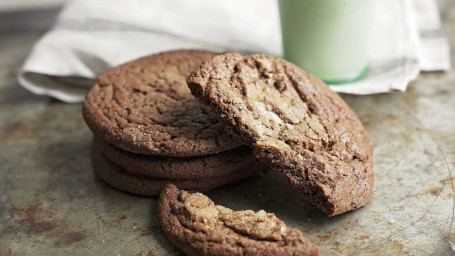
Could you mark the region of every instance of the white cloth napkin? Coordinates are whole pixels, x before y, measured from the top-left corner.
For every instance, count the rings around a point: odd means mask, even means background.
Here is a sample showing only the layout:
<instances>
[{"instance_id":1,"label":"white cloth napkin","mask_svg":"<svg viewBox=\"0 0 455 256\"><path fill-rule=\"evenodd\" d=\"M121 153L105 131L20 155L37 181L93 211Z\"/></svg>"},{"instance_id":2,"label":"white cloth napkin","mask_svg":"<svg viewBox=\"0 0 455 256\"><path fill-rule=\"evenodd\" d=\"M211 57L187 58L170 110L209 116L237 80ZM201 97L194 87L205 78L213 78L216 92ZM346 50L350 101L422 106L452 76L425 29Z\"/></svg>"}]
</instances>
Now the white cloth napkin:
<instances>
[{"instance_id":1,"label":"white cloth napkin","mask_svg":"<svg viewBox=\"0 0 455 256\"><path fill-rule=\"evenodd\" d=\"M276 0L235 0L223 1L201 0L138 0L120 1L98 0L74 0L65 6L54 27L37 42L18 74L19 83L25 88L37 94L49 95L66 102L81 102L95 78L109 68L139 57L166 50L184 48L208 49L219 51L238 51L244 53L263 53L281 57L281 39L278 9ZM375 4L372 31L370 62L370 73L362 80L349 84L330 86L333 90L344 93L359 94L383 93L392 90L405 90L409 82L415 78L421 70L425 71L446 70L450 69L450 58L448 41L440 34L440 21L438 8L434 0L379 0Z\"/></svg>"}]
</instances>

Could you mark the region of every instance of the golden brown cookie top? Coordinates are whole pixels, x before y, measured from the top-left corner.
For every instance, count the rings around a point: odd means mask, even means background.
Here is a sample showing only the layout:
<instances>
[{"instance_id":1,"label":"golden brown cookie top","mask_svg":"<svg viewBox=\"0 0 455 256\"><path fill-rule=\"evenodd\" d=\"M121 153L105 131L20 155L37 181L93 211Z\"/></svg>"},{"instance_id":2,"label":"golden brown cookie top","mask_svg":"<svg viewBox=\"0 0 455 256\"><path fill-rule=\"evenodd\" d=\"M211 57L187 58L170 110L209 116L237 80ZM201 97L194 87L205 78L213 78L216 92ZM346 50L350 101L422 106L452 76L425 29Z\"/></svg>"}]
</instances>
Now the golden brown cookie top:
<instances>
[{"instance_id":1,"label":"golden brown cookie top","mask_svg":"<svg viewBox=\"0 0 455 256\"><path fill-rule=\"evenodd\" d=\"M324 83L307 72L288 62L279 58L262 55L243 56L237 53L229 53L215 56L207 60L189 76L187 82L193 94L210 105L215 111L229 126L231 133L253 147L256 156L271 166L293 186L303 192L308 200L330 215L336 215L365 205L371 194L373 185L373 166L372 157L373 147L366 132L355 114L343 100Z\"/></svg>"},{"instance_id":2,"label":"golden brown cookie top","mask_svg":"<svg viewBox=\"0 0 455 256\"><path fill-rule=\"evenodd\" d=\"M189 255L318 255L318 247L303 237L300 231L290 228L272 213L267 213L263 210L256 212L250 210L242 211L235 211L215 204L206 196L200 193L190 193L179 189L175 186L170 184L164 188L160 196L159 214L162 227L165 233L174 245Z\"/></svg>"},{"instance_id":3,"label":"golden brown cookie top","mask_svg":"<svg viewBox=\"0 0 455 256\"><path fill-rule=\"evenodd\" d=\"M97 136L124 150L144 154L174 156L192 156L212 154L237 147L241 144L225 133L223 125L209 107L198 102L191 94L185 82L190 72L204 60L216 54L208 51L190 50L176 50L153 55L135 60L109 70L100 76L88 93L83 108L84 117L88 125Z\"/></svg>"}]
</instances>

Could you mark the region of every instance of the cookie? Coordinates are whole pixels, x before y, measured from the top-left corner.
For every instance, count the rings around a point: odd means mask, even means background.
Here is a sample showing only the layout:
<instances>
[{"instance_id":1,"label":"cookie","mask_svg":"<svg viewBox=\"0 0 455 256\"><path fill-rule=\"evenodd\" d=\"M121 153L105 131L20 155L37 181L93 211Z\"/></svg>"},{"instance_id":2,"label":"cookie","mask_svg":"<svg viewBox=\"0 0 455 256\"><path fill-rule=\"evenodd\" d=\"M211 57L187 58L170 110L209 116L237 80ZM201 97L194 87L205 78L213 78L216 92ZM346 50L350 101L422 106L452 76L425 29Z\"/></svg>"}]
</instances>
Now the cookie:
<instances>
[{"instance_id":1,"label":"cookie","mask_svg":"<svg viewBox=\"0 0 455 256\"><path fill-rule=\"evenodd\" d=\"M267 213L263 210L256 212L250 210L244 211L235 211L215 204L206 196L200 193L191 193L178 189L174 184L168 184L161 192L159 204L159 217L162 229L170 241L187 255L291 255L318 255L318 247L304 238L299 230L290 228L272 213Z\"/></svg>"},{"instance_id":2,"label":"cookie","mask_svg":"<svg viewBox=\"0 0 455 256\"><path fill-rule=\"evenodd\" d=\"M83 107L84 120L95 135L124 150L132 152L150 155L181 156L197 156L217 153L238 147L242 145L224 132L224 126L210 109L197 101L191 94L185 81L191 70L199 65L203 60L214 55L213 52L193 50L177 50L157 54L135 60L109 70L100 76L87 94Z\"/></svg>"},{"instance_id":3,"label":"cookie","mask_svg":"<svg viewBox=\"0 0 455 256\"><path fill-rule=\"evenodd\" d=\"M288 181L294 187L303 192L306 199L331 216L355 209L364 205L370 197L374 183L372 154L373 147L366 132L355 114L343 100L324 83L309 73L286 61L275 57L260 55L243 56L237 53L228 53L216 56L206 61L188 77L187 82L193 94L210 105L215 111L229 126L229 131L247 144L251 145L255 154L260 160L269 165Z\"/></svg>"},{"instance_id":4,"label":"cookie","mask_svg":"<svg viewBox=\"0 0 455 256\"><path fill-rule=\"evenodd\" d=\"M169 183L173 183L183 188L188 189L202 191L206 191L225 184L233 182L260 172L265 167L258 163L247 166L244 166L224 176L196 179L163 179L142 175L133 175L106 159L98 149L92 144L91 154L93 171L102 180L109 185L117 189L137 195L158 196L162 188Z\"/></svg>"},{"instance_id":5,"label":"cookie","mask_svg":"<svg viewBox=\"0 0 455 256\"><path fill-rule=\"evenodd\" d=\"M157 178L176 179L196 179L223 176L228 174L242 167L250 165L257 165L258 163L250 148L244 146L216 154L204 156L188 157L171 157L144 155L129 152L119 149L108 143L100 139L95 138L93 142L96 146L108 160L121 167L127 172L138 175L140 174Z\"/></svg>"}]
</instances>

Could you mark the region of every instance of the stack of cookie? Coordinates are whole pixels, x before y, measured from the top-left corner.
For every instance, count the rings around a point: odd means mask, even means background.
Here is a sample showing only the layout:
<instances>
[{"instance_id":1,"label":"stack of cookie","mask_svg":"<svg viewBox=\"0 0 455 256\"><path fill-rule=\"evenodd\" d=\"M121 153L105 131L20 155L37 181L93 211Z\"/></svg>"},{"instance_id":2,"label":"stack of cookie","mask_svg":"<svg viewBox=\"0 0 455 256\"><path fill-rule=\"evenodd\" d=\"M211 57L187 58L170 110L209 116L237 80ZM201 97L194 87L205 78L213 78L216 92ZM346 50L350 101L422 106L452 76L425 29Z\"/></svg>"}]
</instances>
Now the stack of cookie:
<instances>
[{"instance_id":1,"label":"stack of cookie","mask_svg":"<svg viewBox=\"0 0 455 256\"><path fill-rule=\"evenodd\" d=\"M88 93L83 108L84 119L94 134L92 149L92 163L94 171L100 178L113 187L131 193L143 195L158 195L163 187L168 183L172 183L183 189L207 190L256 173L265 168L256 159L250 149L227 134L224 126L210 108L199 102L192 95L186 84L187 75L204 60L215 55L212 51L178 50L148 56L111 69L99 77Z\"/></svg>"}]
</instances>

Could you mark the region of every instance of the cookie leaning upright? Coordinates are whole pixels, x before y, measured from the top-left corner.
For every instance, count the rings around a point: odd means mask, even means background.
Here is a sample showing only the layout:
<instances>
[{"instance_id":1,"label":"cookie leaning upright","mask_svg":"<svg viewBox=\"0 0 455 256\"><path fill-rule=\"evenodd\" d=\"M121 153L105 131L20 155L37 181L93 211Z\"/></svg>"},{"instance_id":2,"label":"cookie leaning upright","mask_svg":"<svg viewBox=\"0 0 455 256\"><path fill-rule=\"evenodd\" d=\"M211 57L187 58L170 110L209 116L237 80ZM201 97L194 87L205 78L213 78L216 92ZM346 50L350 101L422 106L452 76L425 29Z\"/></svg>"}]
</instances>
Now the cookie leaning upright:
<instances>
[{"instance_id":1,"label":"cookie leaning upright","mask_svg":"<svg viewBox=\"0 0 455 256\"><path fill-rule=\"evenodd\" d=\"M96 136L126 151L150 155L181 156L196 156L212 154L231 149L241 145L225 133L223 125L209 108L198 102L191 94L185 83L187 76L193 68L209 57L213 56L214 52L194 50L176 50L148 56L111 69L100 76L87 94L83 109L84 119Z\"/></svg>"},{"instance_id":2,"label":"cookie leaning upright","mask_svg":"<svg viewBox=\"0 0 455 256\"><path fill-rule=\"evenodd\" d=\"M307 72L282 59L261 55L242 56L236 53L228 53L213 57L205 62L188 77L187 83L193 94L209 104L226 123L230 125L231 132L253 147L255 155L261 160L271 166L293 186L302 192L309 201L331 216L363 206L368 200L372 192L374 178L372 157L373 147L366 132L355 114L343 100L324 83Z\"/></svg>"}]
</instances>

